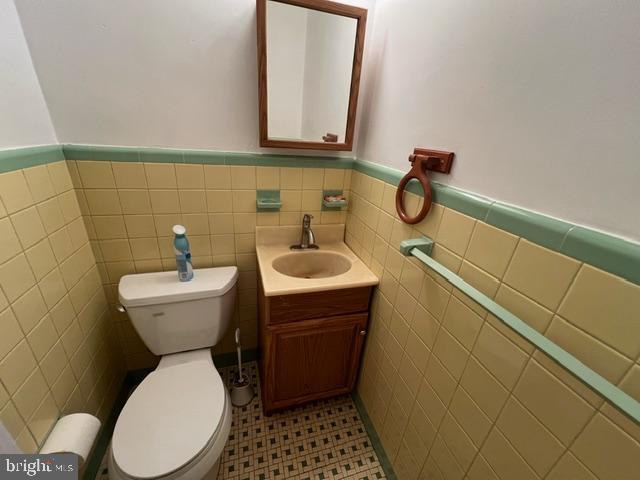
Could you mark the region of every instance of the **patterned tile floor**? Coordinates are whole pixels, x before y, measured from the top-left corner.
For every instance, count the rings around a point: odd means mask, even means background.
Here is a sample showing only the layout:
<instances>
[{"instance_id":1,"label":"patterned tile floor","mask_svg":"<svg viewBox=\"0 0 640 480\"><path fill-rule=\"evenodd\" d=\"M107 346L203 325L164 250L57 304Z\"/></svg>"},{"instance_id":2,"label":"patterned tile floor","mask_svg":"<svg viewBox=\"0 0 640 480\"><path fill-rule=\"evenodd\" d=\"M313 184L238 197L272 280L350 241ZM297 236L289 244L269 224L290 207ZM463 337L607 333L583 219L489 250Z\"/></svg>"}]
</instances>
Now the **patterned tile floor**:
<instances>
[{"instance_id":1,"label":"patterned tile floor","mask_svg":"<svg viewBox=\"0 0 640 480\"><path fill-rule=\"evenodd\" d=\"M263 415L259 393L259 381L256 362L245 364L245 372L250 373L257 394L249 405L242 407L233 407L233 421L229 439L223 455L218 480L277 480L281 479L320 480L337 479L360 480L385 479L385 475L351 397L345 396L317 402L301 407L274 414L270 417ZM219 369L225 384L230 385L237 368L228 367ZM108 480L107 461L105 455L95 480Z\"/></svg>"}]
</instances>

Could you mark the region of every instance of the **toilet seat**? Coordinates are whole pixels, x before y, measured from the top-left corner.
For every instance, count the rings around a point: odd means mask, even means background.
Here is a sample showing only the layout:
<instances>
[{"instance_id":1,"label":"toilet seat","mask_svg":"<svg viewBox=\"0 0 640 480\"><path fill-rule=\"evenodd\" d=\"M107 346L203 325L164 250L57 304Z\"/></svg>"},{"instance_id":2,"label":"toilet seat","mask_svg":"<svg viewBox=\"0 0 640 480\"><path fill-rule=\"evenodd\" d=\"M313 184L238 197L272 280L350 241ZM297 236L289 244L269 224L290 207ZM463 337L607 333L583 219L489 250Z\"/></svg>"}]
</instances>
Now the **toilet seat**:
<instances>
[{"instance_id":1,"label":"toilet seat","mask_svg":"<svg viewBox=\"0 0 640 480\"><path fill-rule=\"evenodd\" d=\"M159 368L148 375L133 393L120 414L114 430L111 450L112 458L120 473L128 478L147 479L171 476L208 454L209 449L219 450L214 457L218 457L226 440L230 424L230 407L226 390L219 375L211 361L198 360ZM217 437L222 437L220 442L216 442Z\"/></svg>"}]
</instances>

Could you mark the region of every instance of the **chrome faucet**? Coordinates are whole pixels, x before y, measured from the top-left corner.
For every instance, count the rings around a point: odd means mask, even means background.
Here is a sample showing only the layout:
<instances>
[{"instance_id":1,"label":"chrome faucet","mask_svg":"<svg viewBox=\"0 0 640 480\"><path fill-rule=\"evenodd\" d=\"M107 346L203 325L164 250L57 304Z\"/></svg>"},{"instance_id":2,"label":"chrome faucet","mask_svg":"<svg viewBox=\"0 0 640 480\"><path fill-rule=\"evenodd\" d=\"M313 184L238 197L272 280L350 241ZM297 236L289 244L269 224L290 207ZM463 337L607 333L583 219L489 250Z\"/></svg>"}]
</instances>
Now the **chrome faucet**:
<instances>
[{"instance_id":1,"label":"chrome faucet","mask_svg":"<svg viewBox=\"0 0 640 480\"><path fill-rule=\"evenodd\" d=\"M289 248L295 250L318 249L319 247L315 243L315 237L312 229L311 228L311 220L313 216L309 214L305 214L303 218L300 245L293 245Z\"/></svg>"}]
</instances>

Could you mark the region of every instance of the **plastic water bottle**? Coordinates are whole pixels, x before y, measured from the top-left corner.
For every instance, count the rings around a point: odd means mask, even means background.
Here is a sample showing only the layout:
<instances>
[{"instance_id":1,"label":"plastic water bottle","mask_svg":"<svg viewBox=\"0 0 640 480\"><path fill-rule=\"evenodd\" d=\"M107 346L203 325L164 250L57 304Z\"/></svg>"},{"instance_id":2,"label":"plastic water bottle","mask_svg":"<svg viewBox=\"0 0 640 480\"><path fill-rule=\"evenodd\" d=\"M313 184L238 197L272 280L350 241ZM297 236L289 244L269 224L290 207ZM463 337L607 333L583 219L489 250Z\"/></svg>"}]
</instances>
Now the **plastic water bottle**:
<instances>
[{"instance_id":1,"label":"plastic water bottle","mask_svg":"<svg viewBox=\"0 0 640 480\"><path fill-rule=\"evenodd\" d=\"M178 277L181 282L184 282L192 280L194 275L189 244L186 234L186 228L181 225L174 225L172 230L175 235L174 242L174 250L176 258Z\"/></svg>"}]
</instances>

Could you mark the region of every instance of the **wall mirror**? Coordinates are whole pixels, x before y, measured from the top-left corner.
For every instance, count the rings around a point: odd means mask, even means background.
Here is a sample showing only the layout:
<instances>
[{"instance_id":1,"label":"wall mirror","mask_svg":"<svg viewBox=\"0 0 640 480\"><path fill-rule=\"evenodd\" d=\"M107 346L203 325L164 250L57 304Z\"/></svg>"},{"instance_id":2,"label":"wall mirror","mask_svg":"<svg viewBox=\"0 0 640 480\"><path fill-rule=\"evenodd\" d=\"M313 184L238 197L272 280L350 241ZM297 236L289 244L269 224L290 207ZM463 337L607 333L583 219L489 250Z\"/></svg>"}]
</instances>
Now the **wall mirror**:
<instances>
[{"instance_id":1,"label":"wall mirror","mask_svg":"<svg viewBox=\"0 0 640 480\"><path fill-rule=\"evenodd\" d=\"M257 0L259 88L260 145L264 147L299 148L326 150L352 150L364 41L367 10L326 0Z\"/></svg>"}]
</instances>

